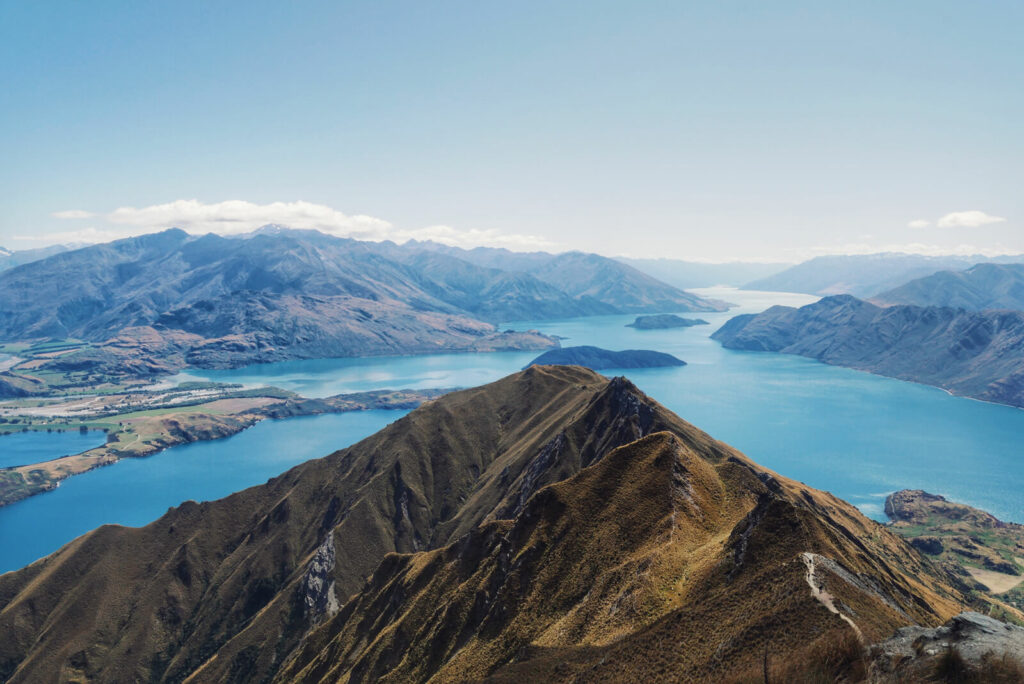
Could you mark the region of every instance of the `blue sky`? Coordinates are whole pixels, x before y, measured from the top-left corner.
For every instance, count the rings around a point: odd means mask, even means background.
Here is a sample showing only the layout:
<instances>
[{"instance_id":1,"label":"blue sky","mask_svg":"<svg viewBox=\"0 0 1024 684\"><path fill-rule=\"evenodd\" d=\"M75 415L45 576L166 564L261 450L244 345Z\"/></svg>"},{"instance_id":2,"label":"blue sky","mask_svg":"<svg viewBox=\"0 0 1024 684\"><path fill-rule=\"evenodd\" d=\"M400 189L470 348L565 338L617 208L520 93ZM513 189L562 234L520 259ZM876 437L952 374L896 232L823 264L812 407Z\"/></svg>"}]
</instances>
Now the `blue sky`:
<instances>
[{"instance_id":1,"label":"blue sky","mask_svg":"<svg viewBox=\"0 0 1024 684\"><path fill-rule=\"evenodd\" d=\"M101 239L177 225L192 231L239 232L261 222L278 222L369 238L435 237L462 245L489 244L698 259L799 259L816 254L902 248L930 252L1024 252L1024 95L1023 4L1018 2L489 2L23 2L0 0L0 189L0 245L17 249L54 241Z\"/></svg>"}]
</instances>

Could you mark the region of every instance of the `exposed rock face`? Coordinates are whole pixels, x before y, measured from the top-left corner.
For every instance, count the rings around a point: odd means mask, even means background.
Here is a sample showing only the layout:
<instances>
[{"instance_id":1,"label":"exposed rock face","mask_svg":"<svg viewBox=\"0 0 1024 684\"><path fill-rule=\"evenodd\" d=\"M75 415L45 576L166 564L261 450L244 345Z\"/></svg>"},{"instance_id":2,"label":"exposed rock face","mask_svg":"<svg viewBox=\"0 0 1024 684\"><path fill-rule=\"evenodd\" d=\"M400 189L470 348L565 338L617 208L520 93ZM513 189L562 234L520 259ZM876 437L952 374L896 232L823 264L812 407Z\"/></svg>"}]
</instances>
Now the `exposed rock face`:
<instances>
[{"instance_id":1,"label":"exposed rock face","mask_svg":"<svg viewBox=\"0 0 1024 684\"><path fill-rule=\"evenodd\" d=\"M365 441L217 502L185 503L144 528L101 527L27 568L0 576L0 676L15 682L73 679L220 682L266 681L474 680L485 677L518 681L627 680L670 681L687 671L696 679L720 680L759 664L764 648L796 658L818 640L853 629L810 593L803 553L815 554L815 583L871 643L910 623L937 625L958 612L962 597L942 572L900 539L846 503L770 472L667 411L624 379L609 380L579 367L535 367L484 387L448 394L425 405ZM340 609L332 618L331 584Z\"/></svg>"},{"instance_id":2,"label":"exposed rock face","mask_svg":"<svg viewBox=\"0 0 1024 684\"><path fill-rule=\"evenodd\" d=\"M975 612L964 612L954 617L944 625L936 628L909 626L897 630L894 636L873 646L871 651L878 681L930 681L940 661L952 648L965 662L967 667L976 671L985 666L986 660L999 663L1005 656L1016 662L1019 674L1024 675L1024 629ZM1012 665L1007 663L1006 671L1011 671ZM972 679L968 681L984 681L984 679ZM1011 679L1001 679L997 681L1015 681Z\"/></svg>"},{"instance_id":3,"label":"exposed rock face","mask_svg":"<svg viewBox=\"0 0 1024 684\"><path fill-rule=\"evenodd\" d=\"M942 271L907 283L889 291L877 295L871 299L880 305L908 304L922 306L935 306L960 308L972 311L993 310L1024 310L1024 264L1005 264L983 263L962 271Z\"/></svg>"},{"instance_id":4,"label":"exposed rock face","mask_svg":"<svg viewBox=\"0 0 1024 684\"><path fill-rule=\"evenodd\" d=\"M640 329L665 329L685 327L690 327L700 325L708 325L708 322L702 319L689 319L677 316L673 314L656 314L637 317L634 322L625 326Z\"/></svg>"},{"instance_id":5,"label":"exposed rock face","mask_svg":"<svg viewBox=\"0 0 1024 684\"><path fill-rule=\"evenodd\" d=\"M847 295L839 295L799 308L775 306L761 313L735 316L711 336L728 348L755 351L772 351L802 355L835 365L845 366L888 376L938 386L955 394L1024 407L1024 312L971 312L948 308L905 306L880 307Z\"/></svg>"},{"instance_id":6,"label":"exposed rock face","mask_svg":"<svg viewBox=\"0 0 1024 684\"><path fill-rule=\"evenodd\" d=\"M590 346L577 346L552 350L537 357L528 365L576 365L596 370L685 366L685 362L669 354L647 350L634 350L612 351Z\"/></svg>"},{"instance_id":7,"label":"exposed rock face","mask_svg":"<svg viewBox=\"0 0 1024 684\"><path fill-rule=\"evenodd\" d=\"M335 583L333 577L335 562L334 533L328 533L323 543L317 550L307 569L302 586L307 617L316 622L326 617L333 617L338 611L340 606L335 593Z\"/></svg>"}]
</instances>

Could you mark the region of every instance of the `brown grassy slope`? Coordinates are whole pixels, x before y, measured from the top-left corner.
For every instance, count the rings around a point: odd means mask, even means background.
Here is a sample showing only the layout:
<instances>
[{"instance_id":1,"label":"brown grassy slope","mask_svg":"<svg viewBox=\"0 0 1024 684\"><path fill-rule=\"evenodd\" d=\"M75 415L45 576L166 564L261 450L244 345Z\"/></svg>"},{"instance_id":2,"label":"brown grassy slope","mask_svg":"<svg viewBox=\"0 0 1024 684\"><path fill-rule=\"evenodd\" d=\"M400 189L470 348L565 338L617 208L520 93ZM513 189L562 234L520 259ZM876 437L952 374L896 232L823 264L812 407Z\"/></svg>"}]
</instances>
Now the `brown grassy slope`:
<instances>
[{"instance_id":1,"label":"brown grassy slope","mask_svg":"<svg viewBox=\"0 0 1024 684\"><path fill-rule=\"evenodd\" d=\"M958 594L942 584L941 574L891 534L840 500L772 475L679 420L675 431L657 432L614 451L576 476L538 491L513 520L495 520L479 527L444 548L424 553L388 556L357 597L313 634L277 677L281 681L474 681L489 677L504 681L635 681L641 678L663 681L718 679L740 673L760 662L765 648L775 657L804 652L819 639L829 643L837 632L855 630L811 595L804 553L815 553L815 584L825 589L867 642L888 636L896 626L917 622L934 624L956 612Z\"/></svg>"},{"instance_id":2,"label":"brown grassy slope","mask_svg":"<svg viewBox=\"0 0 1024 684\"><path fill-rule=\"evenodd\" d=\"M710 638L724 657L744 652L793 622L782 634L806 637L806 625L844 626L837 618L810 603L801 551L816 551L869 578L899 610L880 608L872 593L849 587L822 563L819 576L842 605L856 610L860 627L871 640L909 622L939 622L953 612L957 594L943 585L941 574L900 540L843 502L772 475L678 418L622 379L610 380L579 367L532 368L484 387L446 395L351 448L295 468L265 484L212 503L182 505L145 528L102 527L23 570L0 577L0 675L15 681L262 681L274 675L316 624L324 623L307 641L328 644L333 630L344 635L344 617L329 619L335 603L345 604L387 555L463 544L467 576L493 568L486 534L521 525L543 487L569 478L621 446L657 432L670 432L692 458L682 461L695 476L696 511L714 523L705 529L687 521L683 541L658 542L669 502L652 509L646 496L618 508L595 544L573 547L588 536L542 507L546 523L525 537L538 574L551 567L548 547L569 567L591 574L562 589L556 573L537 585L523 581L517 591L559 595L564 609L582 584L603 581L608 593L618 591L647 556L657 590L637 587L636 615L621 623L605 620L600 630L578 629L585 614L605 608L585 605L564 616L568 637L552 628L550 612L537 615L545 631L518 628L503 635L535 641L547 654L567 649L589 667L582 650L597 642L618 654L607 665L646 672L647 634L671 641L676 648L656 652L673 664L683 647L698 659L710 649L694 645ZM622 496L607 478L595 477L590 496L563 495L581 522ZM469 673L503 664L491 651L473 651L450 667ZM425 572L421 579L446 599L463 590ZM405 572L405 556L391 556L375 576ZM559 659L535 657L531 664L546 677ZM374 591L373 584L340 614L352 616ZM649 491L627 461L615 460L637 483L636 493ZM611 577L609 564L621 556L623 579ZM466 545L466 532L485 540ZM689 626L679 633L673 618ZM483 560L476 571L472 553Z\"/></svg>"},{"instance_id":3,"label":"brown grassy slope","mask_svg":"<svg viewBox=\"0 0 1024 684\"><path fill-rule=\"evenodd\" d=\"M514 508L523 493L571 474L609 448L634 440L648 427L654 413L627 382L614 382L579 367L528 370L482 388L454 393L425 406L363 442L324 459L308 462L267 483L216 502L183 505L145 528L102 527L32 566L0 577L0 674L22 681L78 672L103 679L181 680L205 663L200 680L251 679L267 675L316 619L305 607L307 566L330 532L339 552L331 572L336 597L344 602L388 551L409 552L449 542L451 533L473 527L496 509Z\"/></svg>"}]
</instances>

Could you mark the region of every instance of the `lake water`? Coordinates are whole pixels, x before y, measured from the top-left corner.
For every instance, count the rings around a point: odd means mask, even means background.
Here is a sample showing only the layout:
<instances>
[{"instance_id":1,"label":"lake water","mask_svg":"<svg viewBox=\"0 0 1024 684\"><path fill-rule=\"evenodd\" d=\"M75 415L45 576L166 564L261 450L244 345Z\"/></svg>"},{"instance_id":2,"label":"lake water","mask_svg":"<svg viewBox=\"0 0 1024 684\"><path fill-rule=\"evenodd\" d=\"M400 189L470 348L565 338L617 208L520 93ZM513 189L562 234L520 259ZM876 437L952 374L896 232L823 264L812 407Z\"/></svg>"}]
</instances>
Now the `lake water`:
<instances>
[{"instance_id":1,"label":"lake water","mask_svg":"<svg viewBox=\"0 0 1024 684\"><path fill-rule=\"evenodd\" d=\"M638 348L669 352L689 363L686 367L621 371L639 387L685 419L782 474L835 494L853 503L870 516L884 521L884 496L900 488L922 488L987 510L1004 519L1024 522L1024 410L950 396L938 389L832 366L792 355L728 350L708 338L724 321L739 313L758 312L774 304L799 306L817 299L806 295L741 291L725 288L709 288L695 291L740 305L726 313L680 314L707 320L711 325L669 330L637 330L626 326L634 316L600 316L557 321L528 321L501 325L521 329L532 328L566 337L562 345L594 345L616 350ZM472 386L497 379L531 362L536 353L498 353L281 362L233 370L194 372L196 378L255 385L268 383L314 397L380 388Z\"/></svg>"},{"instance_id":2,"label":"lake water","mask_svg":"<svg viewBox=\"0 0 1024 684\"><path fill-rule=\"evenodd\" d=\"M27 432L18 432L0 436L0 468L37 463L79 453L103 445L106 440L106 433L94 429L83 434L76 429L72 431L60 432L31 431Z\"/></svg>"},{"instance_id":3,"label":"lake water","mask_svg":"<svg viewBox=\"0 0 1024 684\"><path fill-rule=\"evenodd\" d=\"M146 524L185 500L213 500L265 481L304 461L328 454L372 434L408 412L374 410L263 421L240 433L224 439L177 446L146 458L131 458L64 480L58 489L0 508L0 572L17 569L55 550L68 541L106 522L134 526Z\"/></svg>"},{"instance_id":4,"label":"lake water","mask_svg":"<svg viewBox=\"0 0 1024 684\"><path fill-rule=\"evenodd\" d=\"M684 418L781 474L836 493L876 519L882 519L885 495L900 488L922 488L987 510L1006 520L1024 521L1024 411L950 396L937 389L830 366L800 357L723 349L708 336L733 314L762 310L773 304L801 305L815 298L801 295L708 289L697 291L741 305L725 314L681 314L708 320L712 325L680 329L646 331L625 327L634 316L611 316L505 324L520 329L531 327L566 337L565 345L591 344L612 349L644 348L671 353L688 362L686 367L624 371L640 388ZM297 463L349 445L402 415L395 412L367 412L264 422L232 438L177 447L147 459L128 460L65 481L59 489L0 510L0 571L25 564L100 523L145 524L181 501L211 499L263 481ZM528 364L537 354L512 352L284 362L227 371L193 371L179 379L205 379L254 385L271 384L313 397L373 389L472 386L498 379Z\"/></svg>"}]
</instances>

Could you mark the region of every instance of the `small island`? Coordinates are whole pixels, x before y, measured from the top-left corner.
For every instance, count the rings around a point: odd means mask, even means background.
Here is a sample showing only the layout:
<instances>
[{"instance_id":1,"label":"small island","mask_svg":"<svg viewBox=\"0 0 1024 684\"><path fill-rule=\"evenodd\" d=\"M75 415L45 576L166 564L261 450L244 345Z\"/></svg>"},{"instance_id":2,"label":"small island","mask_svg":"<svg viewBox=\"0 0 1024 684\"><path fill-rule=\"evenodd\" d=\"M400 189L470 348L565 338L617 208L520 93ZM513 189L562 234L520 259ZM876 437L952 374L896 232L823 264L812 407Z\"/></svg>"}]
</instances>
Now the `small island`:
<instances>
[{"instance_id":1,"label":"small island","mask_svg":"<svg viewBox=\"0 0 1024 684\"><path fill-rule=\"evenodd\" d=\"M702 319L690 319L671 314L657 314L655 315L642 315L637 317L634 322L624 326L644 330L659 329L682 328L710 324Z\"/></svg>"},{"instance_id":2,"label":"small island","mask_svg":"<svg viewBox=\"0 0 1024 684\"><path fill-rule=\"evenodd\" d=\"M591 346L576 346L551 350L542 354L532 361L527 367L537 365L578 365L594 370L611 369L626 369L686 366L685 362L670 354L649 350L633 350L613 351Z\"/></svg>"}]
</instances>

